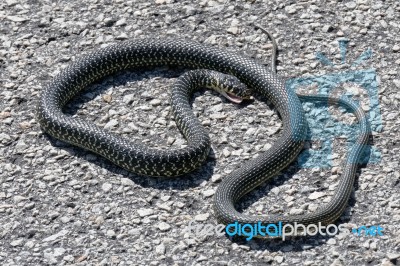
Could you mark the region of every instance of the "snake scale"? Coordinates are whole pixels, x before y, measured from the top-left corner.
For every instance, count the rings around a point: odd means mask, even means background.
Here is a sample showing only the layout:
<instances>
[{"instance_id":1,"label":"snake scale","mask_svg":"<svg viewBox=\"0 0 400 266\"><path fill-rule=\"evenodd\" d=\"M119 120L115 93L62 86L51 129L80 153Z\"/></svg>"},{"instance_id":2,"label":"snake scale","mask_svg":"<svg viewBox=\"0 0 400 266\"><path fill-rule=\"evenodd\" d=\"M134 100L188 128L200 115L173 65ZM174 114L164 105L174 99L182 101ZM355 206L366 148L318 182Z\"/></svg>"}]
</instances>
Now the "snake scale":
<instances>
[{"instance_id":1,"label":"snake scale","mask_svg":"<svg viewBox=\"0 0 400 266\"><path fill-rule=\"evenodd\" d=\"M320 222L326 224L335 221L345 209L352 190L357 167L362 151L368 140L369 126L365 115L357 104L344 98L339 99L326 96L297 96L295 92L286 89L284 83L272 72L253 60L240 55L190 41L176 40L143 39L122 42L97 50L79 58L63 70L44 87L37 108L37 118L43 130L54 137L92 151L106 158L121 167L138 174L148 176L176 176L185 174L199 167L209 154L210 140L205 130L191 112L188 101L190 94L175 98L173 108L178 126L188 142L187 148L172 150L161 150L147 147L114 134L80 118L74 118L63 113L62 109L69 100L93 82L125 69L161 66L180 66L198 69L208 69L235 76L249 88L270 100L281 116L283 125L282 133L269 150L261 154L224 178L218 187L214 197L214 212L219 221L227 224L236 221L240 223L276 223L280 221L284 223L298 223L307 224ZM334 194L329 203L322 205L314 212L302 215L288 216L284 215L252 216L238 212L234 205L242 197L287 167L297 156L305 143L306 125L305 117L299 97L304 100L310 98L332 104L346 106L354 112L359 120L360 134L348 155L343 167L343 172Z\"/></svg>"}]
</instances>

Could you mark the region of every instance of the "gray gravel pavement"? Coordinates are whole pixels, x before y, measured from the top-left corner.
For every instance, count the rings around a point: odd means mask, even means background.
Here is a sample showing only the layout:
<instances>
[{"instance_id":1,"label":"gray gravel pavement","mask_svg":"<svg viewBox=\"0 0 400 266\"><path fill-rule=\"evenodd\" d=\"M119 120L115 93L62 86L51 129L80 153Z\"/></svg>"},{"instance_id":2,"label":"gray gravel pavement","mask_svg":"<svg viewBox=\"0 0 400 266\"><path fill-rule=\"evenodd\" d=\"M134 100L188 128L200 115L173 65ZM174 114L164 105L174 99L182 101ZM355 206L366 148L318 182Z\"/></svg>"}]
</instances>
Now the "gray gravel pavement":
<instances>
[{"instance_id":1,"label":"gray gravel pavement","mask_svg":"<svg viewBox=\"0 0 400 266\"><path fill-rule=\"evenodd\" d=\"M0 265L352 265L400 265L400 171L399 112L400 102L400 2L395 0L381 1L256 1L187 1L159 0L151 1L93 0L87 1L3 0L0 4ZM220 181L230 172L270 147L280 134L281 120L268 101L259 97L253 102L238 107L210 91L200 91L193 102L193 110L210 133L212 141L212 151L206 163L197 171L183 178L169 179L138 177L94 154L52 138L42 132L35 119L35 105L43 85L81 54L124 40L149 36L185 38L246 55L269 65L272 46L264 34L252 26L253 21L272 31L279 44L278 75L297 84L306 78L320 77L326 82L333 73L340 78L352 73L346 82L335 84L337 79L332 79L337 94L352 93L363 105L374 125L370 163L361 168L349 206L337 223L347 227L379 225L384 228L383 236L347 235L300 237L283 241L279 239L230 239L225 236L192 236L184 232L191 219L199 224L216 223L212 208L214 193ZM170 115L169 88L184 70L164 68L152 70L128 71L98 82L68 105L66 112L72 115L84 117L105 128L154 147L178 148L186 144ZM342 160L346 157L349 134L339 133L332 140L328 157L305 150L301 158L319 164L329 159L329 167L307 167L299 160L271 182L246 196L238 206L244 212L254 214L283 213L297 214L309 212L330 199L340 177ZM326 120L331 113L342 126L354 123L354 117L330 108L320 109L313 103L303 103L311 129L315 127L314 136L323 136L325 125L318 131L317 125ZM323 141L314 139L305 146L324 151ZM360 85L361 80L365 86L376 90L376 102ZM299 90L316 92L315 82L308 86L299 86Z\"/></svg>"}]
</instances>

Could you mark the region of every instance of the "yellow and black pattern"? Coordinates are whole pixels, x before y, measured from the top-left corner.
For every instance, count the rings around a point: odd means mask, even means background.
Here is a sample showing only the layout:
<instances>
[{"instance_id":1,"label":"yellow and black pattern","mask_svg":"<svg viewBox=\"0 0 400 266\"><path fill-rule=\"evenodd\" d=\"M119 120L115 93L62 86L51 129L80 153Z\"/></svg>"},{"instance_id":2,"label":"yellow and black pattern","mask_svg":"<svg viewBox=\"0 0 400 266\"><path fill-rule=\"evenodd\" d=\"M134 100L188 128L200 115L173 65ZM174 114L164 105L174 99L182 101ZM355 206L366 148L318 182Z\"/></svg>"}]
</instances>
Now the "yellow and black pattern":
<instances>
[{"instance_id":1,"label":"yellow and black pattern","mask_svg":"<svg viewBox=\"0 0 400 266\"><path fill-rule=\"evenodd\" d=\"M333 220L340 216L349 198L355 173L357 159L366 141L364 132L356 146L349 155L351 159L346 164L343 177L331 202L314 213L301 216L285 217L263 217L243 215L235 210L234 205L242 196L275 175L295 159L302 148L306 134L306 123L300 100L294 92L286 90L283 82L278 79L274 73L269 71L261 64L242 56L215 48L188 41L145 39L118 43L96 51L78 59L53 79L44 89L39 101L37 112L39 122L44 131L57 138L92 151L108 159L118 165L137 174L149 176L178 176L194 170L206 159L210 148L210 140L204 129L191 112L188 100L193 89L203 81L207 83L212 82L204 76L197 76L196 72L185 75L177 82L174 89L178 92L172 96L172 109L179 128L189 143L185 149L167 150L152 149L116 135L82 119L70 117L62 112L62 108L70 99L96 80L128 68L153 67L162 65L181 66L198 69L208 69L235 76L250 89L268 98L273 103L283 120L283 129L280 137L269 150L224 178L215 195L215 212L218 219L226 224L235 221L242 223L253 223L260 221L267 223L279 220L289 222L311 223L321 221L325 222ZM357 117L362 121L361 126L367 128L368 124L360 113ZM346 100L337 103L346 104Z\"/></svg>"}]
</instances>

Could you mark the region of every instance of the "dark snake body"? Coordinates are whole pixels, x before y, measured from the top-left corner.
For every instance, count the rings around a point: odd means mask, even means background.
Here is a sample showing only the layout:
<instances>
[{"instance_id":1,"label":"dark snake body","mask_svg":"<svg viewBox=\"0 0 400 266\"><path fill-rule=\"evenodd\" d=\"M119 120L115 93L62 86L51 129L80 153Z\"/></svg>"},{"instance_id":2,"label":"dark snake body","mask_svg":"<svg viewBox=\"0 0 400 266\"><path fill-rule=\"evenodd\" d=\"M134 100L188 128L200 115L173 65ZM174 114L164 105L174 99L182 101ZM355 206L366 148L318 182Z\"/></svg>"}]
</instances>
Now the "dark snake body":
<instances>
[{"instance_id":1,"label":"dark snake body","mask_svg":"<svg viewBox=\"0 0 400 266\"><path fill-rule=\"evenodd\" d=\"M306 133L306 124L302 106L296 94L285 88L284 83L262 65L250 59L215 48L188 41L149 39L123 42L93 52L78 59L59 74L45 87L38 104L38 120L42 128L51 135L57 138L92 151L108 159L114 163L130 171L146 176L175 176L185 174L199 167L208 155L210 144L209 137L190 111L190 107L178 97L176 102L185 108L173 108L177 121L177 125L184 134L189 144L186 148L177 150L162 150L149 148L141 144L135 143L100 128L82 119L69 117L62 112L62 108L70 99L96 80L125 69L166 65L210 69L235 76L250 88L267 98L273 103L283 120L283 129L281 135L270 149L224 178L215 195L215 213L220 222L229 223L235 221L242 223L255 223L259 221L266 223L275 223L280 220L286 223L299 222L306 224L319 222L326 223L333 221L340 216L347 204L353 185L358 159L367 140L368 124L358 106L352 106L361 122L361 135L349 155L344 167L344 172L331 202L320 208L314 213L289 217L283 216L247 216L236 211L234 205L241 197L278 173L292 162L303 147ZM319 100L329 101L329 97L317 96ZM338 100L337 104L348 105L346 100Z\"/></svg>"}]
</instances>

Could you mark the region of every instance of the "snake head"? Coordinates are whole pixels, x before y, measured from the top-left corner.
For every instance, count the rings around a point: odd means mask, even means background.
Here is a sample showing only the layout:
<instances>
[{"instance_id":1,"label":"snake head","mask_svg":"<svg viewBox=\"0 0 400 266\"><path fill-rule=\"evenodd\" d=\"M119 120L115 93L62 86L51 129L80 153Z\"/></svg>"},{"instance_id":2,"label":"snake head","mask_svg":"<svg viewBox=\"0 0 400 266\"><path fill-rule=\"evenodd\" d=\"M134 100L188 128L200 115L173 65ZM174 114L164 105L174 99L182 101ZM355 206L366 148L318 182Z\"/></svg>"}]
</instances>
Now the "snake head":
<instances>
[{"instance_id":1,"label":"snake head","mask_svg":"<svg viewBox=\"0 0 400 266\"><path fill-rule=\"evenodd\" d=\"M250 89L237 78L233 76L225 74L219 74L218 82L218 86L214 89L217 91L229 100L234 103L240 104L243 100L245 100L254 99L252 98Z\"/></svg>"}]
</instances>

